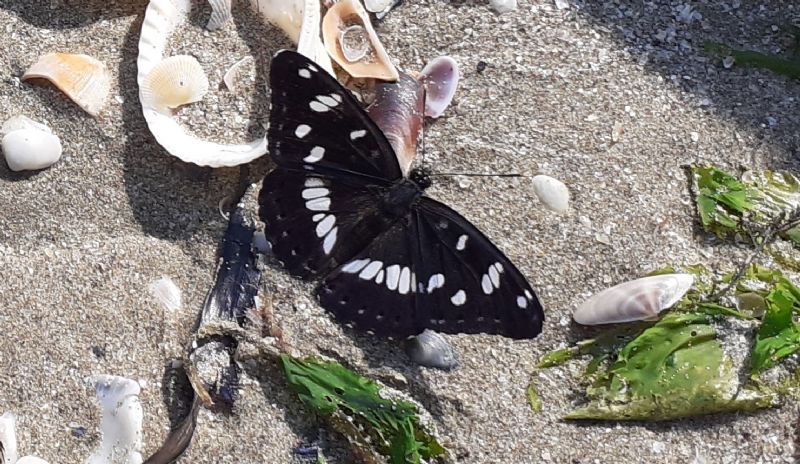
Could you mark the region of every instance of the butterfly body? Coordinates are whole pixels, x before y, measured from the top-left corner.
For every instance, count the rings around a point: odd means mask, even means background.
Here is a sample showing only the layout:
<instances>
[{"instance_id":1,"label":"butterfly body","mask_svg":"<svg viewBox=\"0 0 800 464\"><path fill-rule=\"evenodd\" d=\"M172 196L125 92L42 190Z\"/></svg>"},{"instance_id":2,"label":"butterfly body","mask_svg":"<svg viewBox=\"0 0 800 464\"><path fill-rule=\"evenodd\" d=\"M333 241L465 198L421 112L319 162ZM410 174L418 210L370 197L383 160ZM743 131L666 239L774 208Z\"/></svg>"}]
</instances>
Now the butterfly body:
<instances>
[{"instance_id":1,"label":"butterfly body","mask_svg":"<svg viewBox=\"0 0 800 464\"><path fill-rule=\"evenodd\" d=\"M301 55L285 51L274 56L271 71L272 103L269 133L269 151L277 166L264 180L260 196L260 215L275 255L291 274L306 279L321 279L317 291L320 303L340 320L361 329L388 336L417 335L426 328L447 333L497 333L516 338L532 338L540 332L544 313L535 294L517 268L476 228L452 209L424 195L432 180L425 170L413 169L406 177L387 139L352 96L335 79Z\"/></svg>"}]
</instances>

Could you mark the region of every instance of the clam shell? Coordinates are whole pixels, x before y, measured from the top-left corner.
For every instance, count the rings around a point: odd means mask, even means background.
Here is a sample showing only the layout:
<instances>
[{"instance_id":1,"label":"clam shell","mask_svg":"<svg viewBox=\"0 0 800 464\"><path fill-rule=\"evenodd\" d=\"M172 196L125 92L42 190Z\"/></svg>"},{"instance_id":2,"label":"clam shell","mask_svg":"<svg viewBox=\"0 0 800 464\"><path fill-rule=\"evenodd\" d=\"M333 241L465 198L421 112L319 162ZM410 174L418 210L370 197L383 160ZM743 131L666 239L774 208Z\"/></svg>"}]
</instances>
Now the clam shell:
<instances>
[{"instance_id":1,"label":"clam shell","mask_svg":"<svg viewBox=\"0 0 800 464\"><path fill-rule=\"evenodd\" d=\"M323 41L328 53L333 60L350 75L357 78L372 78L390 81L395 81L399 78L399 74L379 40L370 22L368 14L357 0L341 0L328 10L323 18L322 25L322 31ZM354 61L348 60L348 56L353 57L352 51L344 50L343 47L349 47L348 43L342 43L346 31L354 31L353 26L363 27L363 40L366 45L366 51L359 59Z\"/></svg>"},{"instance_id":2,"label":"clam shell","mask_svg":"<svg viewBox=\"0 0 800 464\"><path fill-rule=\"evenodd\" d=\"M534 192L545 207L555 212L563 213L567 211L569 207L569 191L565 184L549 176L543 175L537 175L532 179Z\"/></svg>"},{"instance_id":3,"label":"clam shell","mask_svg":"<svg viewBox=\"0 0 800 464\"><path fill-rule=\"evenodd\" d=\"M91 382L95 387L97 398L101 408L102 415L100 427L102 435L101 442L89 458L86 464L140 464L143 460L141 455L142 445L142 424L143 416L142 409L138 396L141 390L138 383L126 378L108 375L99 375L91 378Z\"/></svg>"},{"instance_id":4,"label":"clam shell","mask_svg":"<svg viewBox=\"0 0 800 464\"><path fill-rule=\"evenodd\" d=\"M452 347L443 336L436 332L426 329L420 335L410 338L406 343L406 353L412 361L422 366L449 370L458 366L458 362L456 354Z\"/></svg>"},{"instance_id":5,"label":"clam shell","mask_svg":"<svg viewBox=\"0 0 800 464\"><path fill-rule=\"evenodd\" d=\"M16 427L16 416L11 412L5 412L0 418L0 463L6 463L13 464L17 462L18 455L17 452Z\"/></svg>"},{"instance_id":6,"label":"clam shell","mask_svg":"<svg viewBox=\"0 0 800 464\"><path fill-rule=\"evenodd\" d=\"M59 160L63 151L60 139L45 126L27 118L23 119L18 118L10 120L4 125L2 130L4 134L0 143L7 164L12 171L35 170L47 168ZM14 129L7 132L8 129Z\"/></svg>"},{"instance_id":7,"label":"clam shell","mask_svg":"<svg viewBox=\"0 0 800 464\"><path fill-rule=\"evenodd\" d=\"M22 80L37 78L43 78L48 80L82 108L91 115L96 116L106 104L110 88L110 74L104 63L87 55L62 53L50 53L43 56L23 74Z\"/></svg>"},{"instance_id":8,"label":"clam shell","mask_svg":"<svg viewBox=\"0 0 800 464\"><path fill-rule=\"evenodd\" d=\"M206 29L210 31L216 30L220 28L231 19L232 15L231 10L231 0L208 0L212 10L209 20L206 25Z\"/></svg>"},{"instance_id":9,"label":"clam shell","mask_svg":"<svg viewBox=\"0 0 800 464\"><path fill-rule=\"evenodd\" d=\"M652 319L656 317L660 311L670 308L682 298L691 287L694 282L694 276L690 274L666 274L647 277L623 283L600 292L591 297L576 309L573 315L575 321L584 325L594 325L627 322Z\"/></svg>"},{"instance_id":10,"label":"clam shell","mask_svg":"<svg viewBox=\"0 0 800 464\"><path fill-rule=\"evenodd\" d=\"M232 93L236 93L244 70L245 72L247 67L252 67L254 60L252 56L248 56L233 64L226 72L223 77L223 81L225 85Z\"/></svg>"},{"instance_id":11,"label":"clam shell","mask_svg":"<svg viewBox=\"0 0 800 464\"><path fill-rule=\"evenodd\" d=\"M202 100L209 88L209 81L199 62L191 55L175 55L167 58L156 64L140 83L140 98L142 105L157 109L162 111Z\"/></svg>"},{"instance_id":12,"label":"clam shell","mask_svg":"<svg viewBox=\"0 0 800 464\"><path fill-rule=\"evenodd\" d=\"M459 79L459 71L457 63L454 59L448 56L440 56L426 64L421 73L419 78L425 85L426 90L425 111L425 115L434 118L438 118L450 104L455 94Z\"/></svg>"}]
</instances>

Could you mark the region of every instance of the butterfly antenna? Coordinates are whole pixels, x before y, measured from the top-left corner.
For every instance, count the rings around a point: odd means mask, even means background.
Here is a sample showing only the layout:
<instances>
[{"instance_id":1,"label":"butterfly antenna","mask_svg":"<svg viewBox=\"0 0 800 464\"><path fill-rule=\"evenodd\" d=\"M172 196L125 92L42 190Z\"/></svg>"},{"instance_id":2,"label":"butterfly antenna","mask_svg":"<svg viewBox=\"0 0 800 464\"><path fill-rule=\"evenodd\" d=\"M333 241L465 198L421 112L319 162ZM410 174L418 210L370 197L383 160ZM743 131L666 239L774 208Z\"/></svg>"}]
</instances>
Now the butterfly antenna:
<instances>
[{"instance_id":1,"label":"butterfly antenna","mask_svg":"<svg viewBox=\"0 0 800 464\"><path fill-rule=\"evenodd\" d=\"M426 134L425 125L425 113L424 115L425 108L425 104L427 97L427 90L423 84L423 111L421 129L422 134L421 141L422 157L421 166L424 171L425 167L425 132Z\"/></svg>"},{"instance_id":2,"label":"butterfly antenna","mask_svg":"<svg viewBox=\"0 0 800 464\"><path fill-rule=\"evenodd\" d=\"M456 176L479 177L532 177L524 174L514 173L487 174L474 173L433 173L429 175L432 177Z\"/></svg>"}]
</instances>

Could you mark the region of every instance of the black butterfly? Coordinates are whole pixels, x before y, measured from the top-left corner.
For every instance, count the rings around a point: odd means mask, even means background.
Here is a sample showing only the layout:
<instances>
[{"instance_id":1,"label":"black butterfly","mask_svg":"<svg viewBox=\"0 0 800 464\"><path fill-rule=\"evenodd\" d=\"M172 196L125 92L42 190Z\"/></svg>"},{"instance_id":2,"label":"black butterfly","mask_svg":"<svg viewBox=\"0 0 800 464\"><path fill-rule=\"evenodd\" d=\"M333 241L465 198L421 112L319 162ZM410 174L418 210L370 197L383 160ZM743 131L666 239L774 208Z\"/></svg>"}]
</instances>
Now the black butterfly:
<instances>
[{"instance_id":1,"label":"black butterfly","mask_svg":"<svg viewBox=\"0 0 800 464\"><path fill-rule=\"evenodd\" d=\"M423 170L414 170L405 178L390 143L353 96L330 75L303 55L282 50L271 60L271 110L268 134L269 152L278 167L265 177L260 196L260 212L273 252L291 274L306 279L323 278L317 290L321 305L342 321L380 335L397 336L417 335L426 328L447 333L494 333L516 338L533 338L542 331L543 310L533 290L515 266L482 233L454 210L423 195L431 180Z\"/></svg>"}]
</instances>

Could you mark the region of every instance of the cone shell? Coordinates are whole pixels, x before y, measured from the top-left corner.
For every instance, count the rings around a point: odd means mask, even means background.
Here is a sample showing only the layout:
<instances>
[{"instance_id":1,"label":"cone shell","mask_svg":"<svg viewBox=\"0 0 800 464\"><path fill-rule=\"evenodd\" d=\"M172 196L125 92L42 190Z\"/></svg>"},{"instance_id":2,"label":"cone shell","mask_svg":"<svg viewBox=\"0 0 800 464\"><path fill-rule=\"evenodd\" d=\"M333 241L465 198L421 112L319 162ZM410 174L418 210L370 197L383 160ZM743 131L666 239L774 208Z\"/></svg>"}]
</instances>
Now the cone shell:
<instances>
[{"instance_id":1,"label":"cone shell","mask_svg":"<svg viewBox=\"0 0 800 464\"><path fill-rule=\"evenodd\" d=\"M368 14L357 0L341 0L328 10L322 21L322 29L323 41L330 57L341 67L352 76L358 78L372 78L390 81L395 81L399 78L399 74L379 40L370 22ZM342 39L347 39L347 35L359 30L353 26L362 28L365 51L359 59L352 61L347 58L348 54L351 58L362 54L342 49L349 46Z\"/></svg>"},{"instance_id":2,"label":"cone shell","mask_svg":"<svg viewBox=\"0 0 800 464\"><path fill-rule=\"evenodd\" d=\"M177 107L202 100L209 88L209 81L197 59L188 55L177 55L165 59L159 63L149 72L140 85L140 98L143 105L160 110Z\"/></svg>"},{"instance_id":3,"label":"cone shell","mask_svg":"<svg viewBox=\"0 0 800 464\"><path fill-rule=\"evenodd\" d=\"M666 274L647 277L623 283L605 290L594 295L575 310L573 317L576 322L585 325L594 325L627 322L652 319L656 318L659 312L669 308L678 302L694 284L694 276L690 274Z\"/></svg>"},{"instance_id":4,"label":"cone shell","mask_svg":"<svg viewBox=\"0 0 800 464\"><path fill-rule=\"evenodd\" d=\"M98 60L87 55L62 53L51 53L43 56L23 74L22 79L44 78L49 81L87 112L96 117L106 104L110 88L110 75L105 65Z\"/></svg>"}]
</instances>

